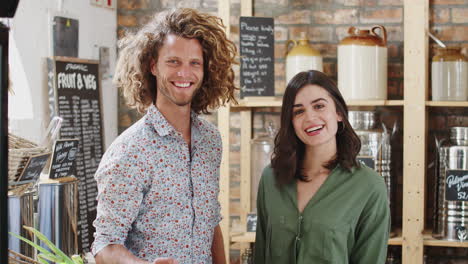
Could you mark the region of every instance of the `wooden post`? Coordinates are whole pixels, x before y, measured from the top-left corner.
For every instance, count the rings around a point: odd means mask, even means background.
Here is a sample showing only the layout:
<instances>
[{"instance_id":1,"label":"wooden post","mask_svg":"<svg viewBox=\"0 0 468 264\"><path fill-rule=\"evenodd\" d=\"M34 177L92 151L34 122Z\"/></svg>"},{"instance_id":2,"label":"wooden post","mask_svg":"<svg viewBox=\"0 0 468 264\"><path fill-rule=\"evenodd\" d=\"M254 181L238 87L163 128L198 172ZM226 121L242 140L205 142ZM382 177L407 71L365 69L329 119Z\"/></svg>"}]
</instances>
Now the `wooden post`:
<instances>
[{"instance_id":1,"label":"wooden post","mask_svg":"<svg viewBox=\"0 0 468 264\"><path fill-rule=\"evenodd\" d=\"M252 112L250 108L249 110L241 111L241 161L240 165L241 167L240 198L241 206L240 215L240 222L242 226L246 231L246 216L251 210L251 160L250 162L251 157L250 152L251 154L250 142L252 138ZM241 0L241 16L252 16L253 11L252 4L252 0ZM250 247L250 243L241 243L240 249L242 253L245 249Z\"/></svg>"},{"instance_id":2,"label":"wooden post","mask_svg":"<svg viewBox=\"0 0 468 264\"><path fill-rule=\"evenodd\" d=\"M229 154L230 150L229 145L229 139L230 127L229 123L230 111L230 106L219 107L217 114L218 120L218 127L221 135L223 148L222 159L220 169L220 189L219 200L221 207L221 215L224 217L220 224L221 230L223 235L223 239L227 263L229 263L229 254L230 232L230 228L229 197L230 176L229 171Z\"/></svg>"},{"instance_id":3,"label":"wooden post","mask_svg":"<svg viewBox=\"0 0 468 264\"><path fill-rule=\"evenodd\" d=\"M252 0L241 0L241 16L251 16L253 15L253 11Z\"/></svg>"},{"instance_id":4,"label":"wooden post","mask_svg":"<svg viewBox=\"0 0 468 264\"><path fill-rule=\"evenodd\" d=\"M243 110L240 112L241 124L241 144L240 148L241 156L240 166L241 170L240 179L240 190L241 214L240 218L242 227L246 227L246 216L251 210L251 177L250 173L251 167L250 165L251 161L251 154L250 143L252 136L252 112L249 108L248 110Z\"/></svg>"},{"instance_id":5,"label":"wooden post","mask_svg":"<svg viewBox=\"0 0 468 264\"><path fill-rule=\"evenodd\" d=\"M222 139L223 151L220 172L220 194L219 199L221 207L221 212L223 219L220 225L223 234L223 238L226 257L226 263L229 263L230 231L229 190L230 184L229 161L230 143L229 145L230 123L229 125L230 117L230 106L226 105L218 109L218 127L220 131ZM220 0L218 6L218 15L222 20L225 26L225 33L229 39L230 33L230 0Z\"/></svg>"},{"instance_id":6,"label":"wooden post","mask_svg":"<svg viewBox=\"0 0 468 264\"><path fill-rule=\"evenodd\" d=\"M404 162L403 195L403 233L402 256L403 264L423 264L423 241L425 192L426 122L426 109L425 102L427 98L428 46L427 34L429 17L429 5L428 0L404 0L404 7L404 127L403 158Z\"/></svg>"}]
</instances>

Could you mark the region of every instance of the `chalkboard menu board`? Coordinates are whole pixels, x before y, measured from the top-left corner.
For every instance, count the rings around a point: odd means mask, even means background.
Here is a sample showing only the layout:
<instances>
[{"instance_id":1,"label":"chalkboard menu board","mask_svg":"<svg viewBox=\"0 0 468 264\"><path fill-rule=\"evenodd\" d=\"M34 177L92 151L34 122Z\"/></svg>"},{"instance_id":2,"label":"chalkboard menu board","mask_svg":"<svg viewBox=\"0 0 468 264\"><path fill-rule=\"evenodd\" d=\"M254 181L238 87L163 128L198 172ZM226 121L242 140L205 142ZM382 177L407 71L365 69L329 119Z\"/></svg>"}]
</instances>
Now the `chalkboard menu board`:
<instances>
[{"instance_id":1,"label":"chalkboard menu board","mask_svg":"<svg viewBox=\"0 0 468 264\"><path fill-rule=\"evenodd\" d=\"M445 199L448 201L468 201L468 170L446 170L446 181L445 185L446 185Z\"/></svg>"},{"instance_id":2,"label":"chalkboard menu board","mask_svg":"<svg viewBox=\"0 0 468 264\"><path fill-rule=\"evenodd\" d=\"M70 140L57 140L54 145L51 165L49 174L49 178L53 179L70 176L75 173L74 168L75 170L76 158L78 149L78 145L79 141L72 139Z\"/></svg>"},{"instance_id":3,"label":"chalkboard menu board","mask_svg":"<svg viewBox=\"0 0 468 264\"><path fill-rule=\"evenodd\" d=\"M100 82L98 68L98 61L93 61L62 57L54 57L48 60L50 97L51 114L64 118L60 132L60 138L74 138L79 140L78 150L76 154L75 176L79 179L78 191L79 195L79 252L89 252L93 237L94 230L92 223L96 216L96 209L97 185L94 179L94 175L100 162L103 152L103 133L101 115L100 88Z\"/></svg>"},{"instance_id":4,"label":"chalkboard menu board","mask_svg":"<svg viewBox=\"0 0 468 264\"><path fill-rule=\"evenodd\" d=\"M240 17L240 47L241 63L240 72L241 98L248 96L274 96L274 22L273 18L253 17Z\"/></svg>"},{"instance_id":5,"label":"chalkboard menu board","mask_svg":"<svg viewBox=\"0 0 468 264\"><path fill-rule=\"evenodd\" d=\"M257 214L255 213L250 213L248 214L247 215L247 232L256 232L257 220Z\"/></svg>"},{"instance_id":6,"label":"chalkboard menu board","mask_svg":"<svg viewBox=\"0 0 468 264\"><path fill-rule=\"evenodd\" d=\"M365 165L370 168L375 170L375 159L372 157L362 156L358 156L357 159L360 163Z\"/></svg>"},{"instance_id":7,"label":"chalkboard menu board","mask_svg":"<svg viewBox=\"0 0 468 264\"><path fill-rule=\"evenodd\" d=\"M39 179L40 175L48 160L50 156L50 153L44 153L46 154L41 154L33 156L30 157L27 162L21 174L18 179L19 182L24 182L35 181Z\"/></svg>"}]
</instances>

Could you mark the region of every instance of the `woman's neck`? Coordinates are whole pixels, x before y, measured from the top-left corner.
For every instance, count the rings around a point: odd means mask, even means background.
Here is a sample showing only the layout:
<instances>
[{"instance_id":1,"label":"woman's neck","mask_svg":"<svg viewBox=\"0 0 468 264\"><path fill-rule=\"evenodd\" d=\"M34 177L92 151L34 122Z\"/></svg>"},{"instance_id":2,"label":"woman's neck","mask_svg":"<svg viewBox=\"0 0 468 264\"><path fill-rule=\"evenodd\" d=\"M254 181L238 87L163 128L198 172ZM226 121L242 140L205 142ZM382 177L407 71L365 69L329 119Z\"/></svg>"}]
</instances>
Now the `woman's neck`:
<instances>
[{"instance_id":1,"label":"woman's neck","mask_svg":"<svg viewBox=\"0 0 468 264\"><path fill-rule=\"evenodd\" d=\"M305 146L305 154L302 168L304 172L304 176L313 177L326 173L328 174L329 170L324 166L330 161L336 158L337 149L336 146L336 141L335 144L328 144L320 146Z\"/></svg>"}]
</instances>

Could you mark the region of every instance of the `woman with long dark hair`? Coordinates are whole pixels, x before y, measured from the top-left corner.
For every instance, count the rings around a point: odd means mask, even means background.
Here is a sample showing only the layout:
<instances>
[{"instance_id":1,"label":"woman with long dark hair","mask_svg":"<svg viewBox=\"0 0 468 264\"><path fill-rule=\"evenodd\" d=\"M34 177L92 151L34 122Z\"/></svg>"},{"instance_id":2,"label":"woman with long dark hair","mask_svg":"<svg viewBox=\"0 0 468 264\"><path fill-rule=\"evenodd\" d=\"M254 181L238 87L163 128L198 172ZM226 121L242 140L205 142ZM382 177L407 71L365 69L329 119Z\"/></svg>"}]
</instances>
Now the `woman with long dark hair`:
<instances>
[{"instance_id":1,"label":"woman with long dark hair","mask_svg":"<svg viewBox=\"0 0 468 264\"><path fill-rule=\"evenodd\" d=\"M258 217L255 247L255 263L286 263L308 264L331 263L343 264L350 263L377 264L385 262L389 232L390 216L386 188L383 178L373 170L357 162L356 158L361 146L360 141L347 119L348 108L335 83L324 74L318 71L299 72L288 84L283 98L280 129L275 139L275 146L271 164L264 170L259 186L257 202Z\"/></svg>"}]
</instances>

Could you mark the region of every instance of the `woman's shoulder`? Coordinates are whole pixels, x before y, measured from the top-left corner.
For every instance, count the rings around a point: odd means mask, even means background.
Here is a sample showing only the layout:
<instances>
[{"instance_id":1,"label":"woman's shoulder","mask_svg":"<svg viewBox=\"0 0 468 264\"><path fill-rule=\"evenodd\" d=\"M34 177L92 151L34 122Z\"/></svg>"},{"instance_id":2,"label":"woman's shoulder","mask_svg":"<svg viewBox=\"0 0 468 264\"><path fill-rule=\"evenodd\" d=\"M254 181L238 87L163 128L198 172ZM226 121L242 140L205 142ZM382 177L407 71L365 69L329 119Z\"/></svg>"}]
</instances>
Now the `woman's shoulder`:
<instances>
[{"instance_id":1,"label":"woman's shoulder","mask_svg":"<svg viewBox=\"0 0 468 264\"><path fill-rule=\"evenodd\" d=\"M367 186L366 190L373 190L382 192L386 192L386 187L384 179L381 175L374 170L370 168L365 165L362 164L358 167L356 167L351 170L351 172L353 180L355 180L357 185L363 186Z\"/></svg>"},{"instance_id":2,"label":"woman's shoulder","mask_svg":"<svg viewBox=\"0 0 468 264\"><path fill-rule=\"evenodd\" d=\"M268 190L277 190L281 189L279 185L278 184L276 174L274 168L272 168L271 163L264 168L264 169L261 176L260 183L263 187L264 188Z\"/></svg>"},{"instance_id":3,"label":"woman's shoulder","mask_svg":"<svg viewBox=\"0 0 468 264\"><path fill-rule=\"evenodd\" d=\"M274 175L274 171L270 164L268 164L263 170L261 178L261 181L264 183L269 183L274 182L275 178Z\"/></svg>"}]
</instances>

